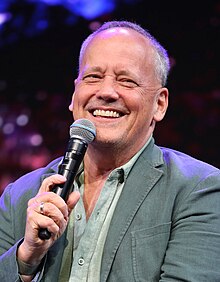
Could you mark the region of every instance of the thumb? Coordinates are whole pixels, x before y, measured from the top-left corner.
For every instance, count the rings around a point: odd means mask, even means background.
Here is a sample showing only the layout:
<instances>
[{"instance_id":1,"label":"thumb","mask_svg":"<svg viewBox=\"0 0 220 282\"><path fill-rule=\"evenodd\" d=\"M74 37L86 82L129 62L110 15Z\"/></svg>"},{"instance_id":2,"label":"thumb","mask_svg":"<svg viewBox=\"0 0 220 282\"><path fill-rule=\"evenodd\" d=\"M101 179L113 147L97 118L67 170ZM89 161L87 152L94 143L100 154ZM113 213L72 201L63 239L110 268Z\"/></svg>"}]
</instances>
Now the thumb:
<instances>
[{"instance_id":1,"label":"thumb","mask_svg":"<svg viewBox=\"0 0 220 282\"><path fill-rule=\"evenodd\" d=\"M80 193L77 191L73 191L75 192L71 192L68 198L67 203L68 208L69 212L70 213L73 209L79 200L80 198Z\"/></svg>"},{"instance_id":2,"label":"thumb","mask_svg":"<svg viewBox=\"0 0 220 282\"><path fill-rule=\"evenodd\" d=\"M53 174L53 175L48 177L44 179L40 188L38 194L45 192L48 192L52 190L52 189L55 185L64 183L66 180L67 179L63 176L59 174Z\"/></svg>"}]
</instances>

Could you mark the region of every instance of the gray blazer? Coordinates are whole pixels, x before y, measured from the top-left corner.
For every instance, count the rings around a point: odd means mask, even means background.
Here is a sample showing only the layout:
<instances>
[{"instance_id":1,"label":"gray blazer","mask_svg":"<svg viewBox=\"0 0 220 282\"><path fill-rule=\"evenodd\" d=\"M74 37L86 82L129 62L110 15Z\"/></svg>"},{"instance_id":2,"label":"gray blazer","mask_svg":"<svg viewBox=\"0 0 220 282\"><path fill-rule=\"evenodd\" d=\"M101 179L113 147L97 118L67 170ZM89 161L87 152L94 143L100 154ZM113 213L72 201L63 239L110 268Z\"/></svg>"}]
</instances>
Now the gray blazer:
<instances>
[{"instance_id":1,"label":"gray blazer","mask_svg":"<svg viewBox=\"0 0 220 282\"><path fill-rule=\"evenodd\" d=\"M150 282L163 281L220 282L220 170L212 166L197 160L187 155L170 149L157 147L152 140L136 162L127 179L113 216L104 249L102 261L100 281L121 282L144 281ZM16 262L16 253L17 245L24 235L27 201L36 195L43 179L51 174L55 173L60 159L56 159L44 168L39 169L24 176L8 186L0 199L0 281L12 282L19 281ZM48 252L43 276L40 281L52 282L57 281L64 247L67 243L65 233L51 248Z\"/></svg>"}]
</instances>

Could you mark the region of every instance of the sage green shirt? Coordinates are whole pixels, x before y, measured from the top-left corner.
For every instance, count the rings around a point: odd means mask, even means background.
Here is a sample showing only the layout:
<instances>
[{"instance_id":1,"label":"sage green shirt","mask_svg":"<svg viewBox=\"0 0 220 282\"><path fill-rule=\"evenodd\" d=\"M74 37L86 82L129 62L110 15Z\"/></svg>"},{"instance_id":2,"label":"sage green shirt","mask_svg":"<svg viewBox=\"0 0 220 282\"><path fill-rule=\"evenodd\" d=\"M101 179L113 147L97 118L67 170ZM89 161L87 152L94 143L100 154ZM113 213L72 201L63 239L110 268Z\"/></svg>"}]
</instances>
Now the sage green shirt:
<instances>
[{"instance_id":1,"label":"sage green shirt","mask_svg":"<svg viewBox=\"0 0 220 282\"><path fill-rule=\"evenodd\" d=\"M141 153L148 144L151 138L148 141L144 146L129 162L122 166L113 170L109 175L103 187L95 207L88 221L86 219L86 215L82 197L84 190L84 183L83 185L84 175L83 168L81 169L78 181L75 181L74 188L80 192L81 197L70 217L67 233L68 244L64 252L59 280L59 282L96 282L100 281L100 272L103 249L113 213L127 177L132 167Z\"/></svg>"}]
</instances>

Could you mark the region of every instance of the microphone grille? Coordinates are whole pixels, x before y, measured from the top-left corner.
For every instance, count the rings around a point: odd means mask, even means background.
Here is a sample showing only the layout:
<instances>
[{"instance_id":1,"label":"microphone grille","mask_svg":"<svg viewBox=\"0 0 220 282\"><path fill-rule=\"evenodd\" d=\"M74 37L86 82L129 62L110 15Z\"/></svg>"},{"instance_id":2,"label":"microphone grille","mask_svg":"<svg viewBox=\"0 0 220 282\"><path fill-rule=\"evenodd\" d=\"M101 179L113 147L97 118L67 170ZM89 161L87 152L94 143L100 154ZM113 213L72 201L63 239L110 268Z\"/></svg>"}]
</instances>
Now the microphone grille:
<instances>
[{"instance_id":1,"label":"microphone grille","mask_svg":"<svg viewBox=\"0 0 220 282\"><path fill-rule=\"evenodd\" d=\"M94 139L96 135L96 130L95 126L90 120L86 119L77 119L70 127L70 137L72 138L77 137L75 138L83 139L87 144L91 143Z\"/></svg>"}]
</instances>

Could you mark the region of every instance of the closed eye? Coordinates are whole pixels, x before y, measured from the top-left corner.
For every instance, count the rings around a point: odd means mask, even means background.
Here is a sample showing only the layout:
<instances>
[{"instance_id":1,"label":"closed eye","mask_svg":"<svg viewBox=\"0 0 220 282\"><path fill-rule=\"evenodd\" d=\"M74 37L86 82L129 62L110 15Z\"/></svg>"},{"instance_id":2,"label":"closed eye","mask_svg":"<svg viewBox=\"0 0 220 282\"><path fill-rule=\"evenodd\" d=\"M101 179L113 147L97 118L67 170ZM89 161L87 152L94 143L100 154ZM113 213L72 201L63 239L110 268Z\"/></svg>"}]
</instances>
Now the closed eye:
<instances>
[{"instance_id":1,"label":"closed eye","mask_svg":"<svg viewBox=\"0 0 220 282\"><path fill-rule=\"evenodd\" d=\"M102 79L101 75L97 74L92 74L94 73L86 75L83 77L83 79L86 83L87 82L91 83L98 82Z\"/></svg>"},{"instance_id":2,"label":"closed eye","mask_svg":"<svg viewBox=\"0 0 220 282\"><path fill-rule=\"evenodd\" d=\"M130 88L138 87L138 83L131 79L127 78L121 78L116 81L120 84L120 85L125 87Z\"/></svg>"}]
</instances>

